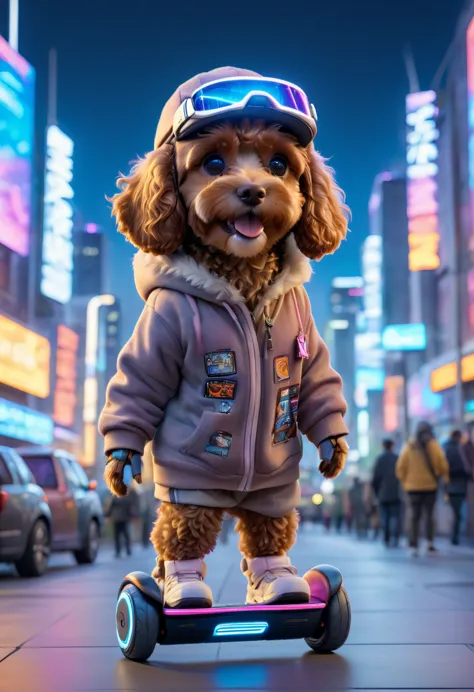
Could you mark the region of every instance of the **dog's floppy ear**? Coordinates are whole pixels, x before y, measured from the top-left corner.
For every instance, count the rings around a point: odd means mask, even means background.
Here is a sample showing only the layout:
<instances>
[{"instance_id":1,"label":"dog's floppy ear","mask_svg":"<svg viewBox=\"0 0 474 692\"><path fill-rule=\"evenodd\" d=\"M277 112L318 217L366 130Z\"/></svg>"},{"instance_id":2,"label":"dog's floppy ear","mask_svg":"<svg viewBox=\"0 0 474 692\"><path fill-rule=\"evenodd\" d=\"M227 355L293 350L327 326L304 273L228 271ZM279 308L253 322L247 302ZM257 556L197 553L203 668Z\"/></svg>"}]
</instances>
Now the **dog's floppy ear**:
<instances>
[{"instance_id":1,"label":"dog's floppy ear","mask_svg":"<svg viewBox=\"0 0 474 692\"><path fill-rule=\"evenodd\" d=\"M312 144L307 151L307 163L300 181L300 187L305 199L301 217L294 230L295 239L301 252L309 258L317 260L336 251L347 233L349 211L344 202L344 195L334 181L332 169L325 165L324 159L314 149Z\"/></svg>"},{"instance_id":2,"label":"dog's floppy ear","mask_svg":"<svg viewBox=\"0 0 474 692\"><path fill-rule=\"evenodd\" d=\"M126 236L128 240L143 251L156 255L170 254L179 248L182 242L186 226L186 212L177 192L174 171L174 145L166 144L147 154L144 159L137 160L129 175L118 178L117 185L122 190L111 198L113 215L117 218L118 230Z\"/></svg>"}]
</instances>

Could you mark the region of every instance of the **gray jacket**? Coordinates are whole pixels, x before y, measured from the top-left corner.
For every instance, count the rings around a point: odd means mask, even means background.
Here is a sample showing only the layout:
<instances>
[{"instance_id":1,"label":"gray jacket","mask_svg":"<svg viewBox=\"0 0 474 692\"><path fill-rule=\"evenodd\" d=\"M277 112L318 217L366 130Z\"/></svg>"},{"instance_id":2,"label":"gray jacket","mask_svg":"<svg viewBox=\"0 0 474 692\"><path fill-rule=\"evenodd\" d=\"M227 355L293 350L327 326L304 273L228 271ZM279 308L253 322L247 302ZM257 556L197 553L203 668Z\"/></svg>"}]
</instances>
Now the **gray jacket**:
<instances>
[{"instance_id":1,"label":"gray jacket","mask_svg":"<svg viewBox=\"0 0 474 692\"><path fill-rule=\"evenodd\" d=\"M311 275L310 263L298 250L292 236L287 240L286 267L267 291L252 316L237 290L183 253L157 257L139 252L134 265L136 286L146 305L132 336L119 355L117 373L109 384L106 404L98 425L105 438L105 453L121 447L142 453L145 443L153 439L155 482L162 486L179 489L249 491L289 484L298 479L303 433L316 445L326 438L347 433L342 417L347 409L342 394L340 376L330 367L328 351L315 327L307 294L302 285ZM311 356L304 360L297 358L295 348L299 325L295 298ZM274 322L272 330L273 350L269 350L264 317L264 309Z\"/></svg>"}]
</instances>

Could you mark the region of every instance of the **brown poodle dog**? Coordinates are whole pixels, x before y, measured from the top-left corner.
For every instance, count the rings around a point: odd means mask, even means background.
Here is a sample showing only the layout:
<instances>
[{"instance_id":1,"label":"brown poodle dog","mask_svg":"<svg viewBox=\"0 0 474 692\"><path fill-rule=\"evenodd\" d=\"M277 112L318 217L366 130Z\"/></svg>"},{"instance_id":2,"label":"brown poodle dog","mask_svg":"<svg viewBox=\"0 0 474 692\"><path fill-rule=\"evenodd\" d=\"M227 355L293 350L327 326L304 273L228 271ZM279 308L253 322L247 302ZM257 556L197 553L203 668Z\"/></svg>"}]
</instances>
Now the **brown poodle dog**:
<instances>
[{"instance_id":1,"label":"brown poodle dog","mask_svg":"<svg viewBox=\"0 0 474 692\"><path fill-rule=\"evenodd\" d=\"M245 304L258 321L262 296L286 269L288 240L291 234L304 257L317 260L337 249L347 233L347 220L341 192L334 182L331 171L311 144L305 147L299 144L296 138L277 125L258 120L244 120L237 123L226 122L212 127L187 140L163 144L136 164L128 177L119 178L118 184L122 191L111 199L119 230L140 250L160 258L182 252L214 275L226 280L243 298ZM164 561L200 560L214 549L226 510L238 518L236 530L240 533L240 549L246 559L285 555L296 539L297 515L294 505L281 516L258 512L257 506L237 502L220 506L201 506L197 503L163 501L150 538L160 558L157 575L165 578ZM334 439L335 448L332 460L321 462L320 469L325 478L334 478L343 469L348 449L343 429L328 432ZM122 479L125 460L110 459L104 474L108 487L117 496L127 492Z\"/></svg>"}]
</instances>

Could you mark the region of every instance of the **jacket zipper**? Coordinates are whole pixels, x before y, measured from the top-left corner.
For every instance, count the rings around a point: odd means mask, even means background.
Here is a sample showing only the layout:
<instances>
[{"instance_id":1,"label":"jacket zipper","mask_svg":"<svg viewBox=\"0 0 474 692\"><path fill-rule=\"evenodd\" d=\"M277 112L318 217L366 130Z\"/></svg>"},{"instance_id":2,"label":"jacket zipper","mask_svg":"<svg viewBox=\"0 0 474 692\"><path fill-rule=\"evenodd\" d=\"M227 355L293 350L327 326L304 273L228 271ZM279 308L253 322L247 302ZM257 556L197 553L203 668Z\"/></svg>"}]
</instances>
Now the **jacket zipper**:
<instances>
[{"instance_id":1,"label":"jacket zipper","mask_svg":"<svg viewBox=\"0 0 474 692\"><path fill-rule=\"evenodd\" d=\"M247 342L249 356L250 370L250 401L249 412L245 428L244 447L244 476L238 488L241 491L249 491L254 468L254 464L256 445L256 438L260 409L261 387L261 372L260 355L256 331L252 317L250 312L246 306L240 305L243 314L248 328L250 338Z\"/></svg>"}]
</instances>

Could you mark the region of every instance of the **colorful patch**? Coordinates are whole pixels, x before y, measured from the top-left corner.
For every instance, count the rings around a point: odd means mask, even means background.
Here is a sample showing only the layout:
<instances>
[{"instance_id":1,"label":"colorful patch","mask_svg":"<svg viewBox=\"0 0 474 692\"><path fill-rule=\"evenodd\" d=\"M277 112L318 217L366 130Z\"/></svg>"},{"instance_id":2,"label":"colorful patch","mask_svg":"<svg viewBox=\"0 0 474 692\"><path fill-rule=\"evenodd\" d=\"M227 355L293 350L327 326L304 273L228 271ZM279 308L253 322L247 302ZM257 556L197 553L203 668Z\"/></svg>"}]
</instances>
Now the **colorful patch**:
<instances>
[{"instance_id":1,"label":"colorful patch","mask_svg":"<svg viewBox=\"0 0 474 692\"><path fill-rule=\"evenodd\" d=\"M299 385L293 385L279 390L277 402L274 428L273 433L273 441L275 445L287 441L291 438L295 437L297 433L297 415L299 392Z\"/></svg>"},{"instance_id":2,"label":"colorful patch","mask_svg":"<svg viewBox=\"0 0 474 692\"><path fill-rule=\"evenodd\" d=\"M233 400L235 398L236 386L237 382L228 380L208 380L206 383L205 396L209 398L222 399L229 399Z\"/></svg>"},{"instance_id":3,"label":"colorful patch","mask_svg":"<svg viewBox=\"0 0 474 692\"><path fill-rule=\"evenodd\" d=\"M212 434L208 444L206 445L205 449L208 453L217 455L223 457L227 457L232 443L232 435L229 433L221 431L217 431Z\"/></svg>"},{"instance_id":4,"label":"colorful patch","mask_svg":"<svg viewBox=\"0 0 474 692\"><path fill-rule=\"evenodd\" d=\"M220 404L220 408L219 409L221 413L223 413L227 414L231 411L232 407L232 404L226 401L225 401Z\"/></svg>"},{"instance_id":5,"label":"colorful patch","mask_svg":"<svg viewBox=\"0 0 474 692\"><path fill-rule=\"evenodd\" d=\"M222 350L205 354L205 364L207 375L211 377L218 377L236 374L236 364L235 353L230 350Z\"/></svg>"},{"instance_id":6,"label":"colorful patch","mask_svg":"<svg viewBox=\"0 0 474 692\"><path fill-rule=\"evenodd\" d=\"M281 356L274 358L274 372L275 382L278 383L286 380L290 378L289 369L289 361L288 356Z\"/></svg>"}]
</instances>

